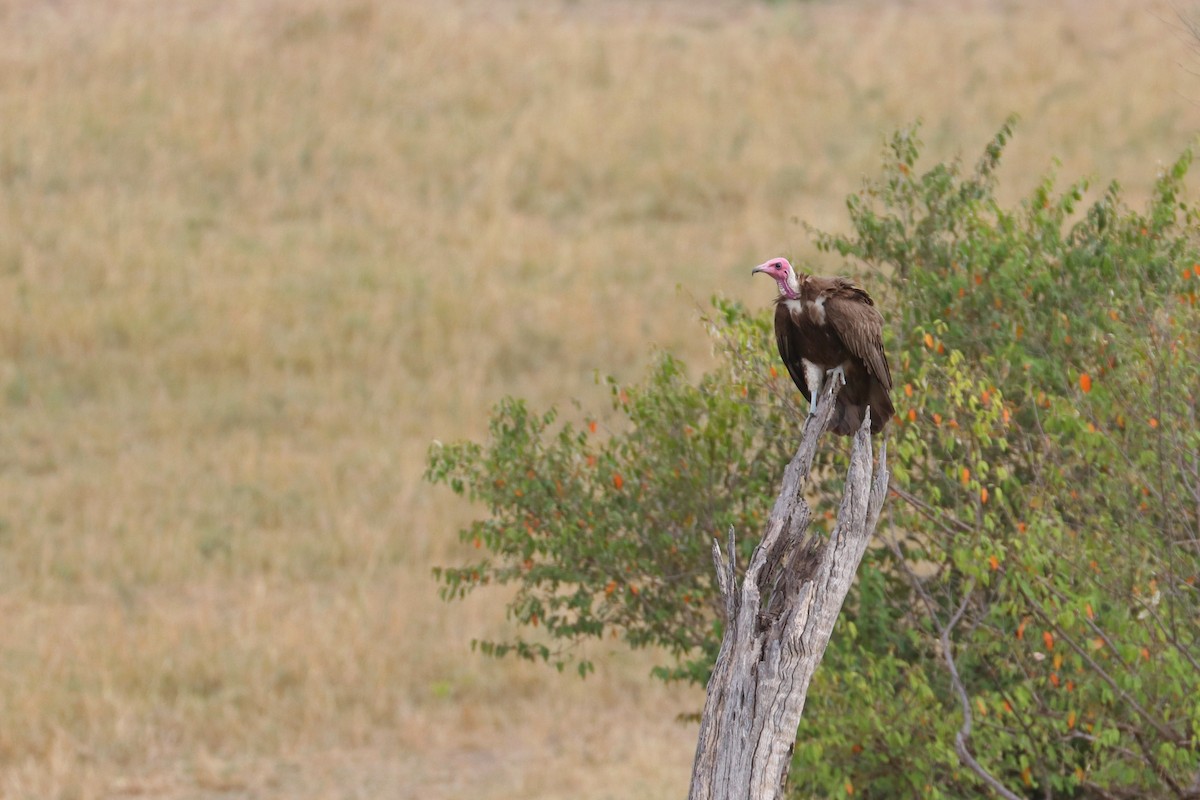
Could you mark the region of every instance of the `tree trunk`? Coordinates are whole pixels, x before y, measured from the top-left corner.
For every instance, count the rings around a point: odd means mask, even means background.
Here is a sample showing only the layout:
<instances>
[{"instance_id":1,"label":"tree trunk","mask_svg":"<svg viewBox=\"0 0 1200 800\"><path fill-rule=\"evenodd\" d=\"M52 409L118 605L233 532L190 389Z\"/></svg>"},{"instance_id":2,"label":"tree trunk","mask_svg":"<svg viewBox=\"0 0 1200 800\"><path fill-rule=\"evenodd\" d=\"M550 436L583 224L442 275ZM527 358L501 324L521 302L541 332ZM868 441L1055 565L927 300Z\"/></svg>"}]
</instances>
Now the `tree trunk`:
<instances>
[{"instance_id":1,"label":"tree trunk","mask_svg":"<svg viewBox=\"0 0 1200 800\"><path fill-rule=\"evenodd\" d=\"M803 496L819 438L831 419L840 382L833 379L806 423L798 452L786 468L782 486L762 539L754 551L740 586L736 580L734 534L730 529L727 556L714 540L713 551L719 586L725 600L726 624L722 645L708 686L688 800L768 800L782 794L808 687L825 650L842 605L878 520L887 492L886 446L881 446L878 463L873 474L869 415L854 437L850 465L837 522L828 540L805 534L812 514Z\"/></svg>"}]
</instances>

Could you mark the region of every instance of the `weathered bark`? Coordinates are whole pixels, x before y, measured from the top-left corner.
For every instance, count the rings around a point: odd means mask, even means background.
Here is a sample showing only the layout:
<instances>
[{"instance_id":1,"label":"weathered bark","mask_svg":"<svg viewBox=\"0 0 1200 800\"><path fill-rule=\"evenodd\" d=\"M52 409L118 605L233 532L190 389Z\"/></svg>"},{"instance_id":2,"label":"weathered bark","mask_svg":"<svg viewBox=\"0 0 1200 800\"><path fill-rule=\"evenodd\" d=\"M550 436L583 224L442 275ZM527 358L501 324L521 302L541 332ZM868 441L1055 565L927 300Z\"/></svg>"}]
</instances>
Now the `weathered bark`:
<instances>
[{"instance_id":1,"label":"weathered bark","mask_svg":"<svg viewBox=\"0 0 1200 800\"><path fill-rule=\"evenodd\" d=\"M887 492L886 446L882 446L874 473L869 417L854 437L851 460L837 522L828 540L805 534L812 514L802 495L820 437L832 415L840 381L831 381L806 424L797 454L785 469L782 489L739 587L736 577L734 535L730 530L727 555L714 540L713 552L719 586L725 600L726 624L723 641L708 688L689 793L690 800L767 800L781 794L810 681L823 655L844 600L880 514Z\"/></svg>"}]
</instances>

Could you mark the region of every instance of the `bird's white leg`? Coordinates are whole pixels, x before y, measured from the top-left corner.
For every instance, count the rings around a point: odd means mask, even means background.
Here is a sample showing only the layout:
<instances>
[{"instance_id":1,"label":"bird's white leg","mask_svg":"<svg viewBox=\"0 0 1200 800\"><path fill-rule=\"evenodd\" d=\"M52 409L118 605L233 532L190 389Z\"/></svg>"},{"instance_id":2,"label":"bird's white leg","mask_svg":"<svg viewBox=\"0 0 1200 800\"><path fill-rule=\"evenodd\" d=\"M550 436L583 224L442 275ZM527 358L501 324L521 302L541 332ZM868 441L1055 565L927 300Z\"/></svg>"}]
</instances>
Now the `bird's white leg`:
<instances>
[{"instance_id":1,"label":"bird's white leg","mask_svg":"<svg viewBox=\"0 0 1200 800\"><path fill-rule=\"evenodd\" d=\"M826 373L830 379L836 378L840 378L841 383L844 387L846 381L844 366L840 365Z\"/></svg>"},{"instance_id":2,"label":"bird's white leg","mask_svg":"<svg viewBox=\"0 0 1200 800\"><path fill-rule=\"evenodd\" d=\"M821 394L824 384L824 380L825 372L820 366L803 359L804 375L806 384L809 390L810 398L809 416L814 415L816 406Z\"/></svg>"}]
</instances>

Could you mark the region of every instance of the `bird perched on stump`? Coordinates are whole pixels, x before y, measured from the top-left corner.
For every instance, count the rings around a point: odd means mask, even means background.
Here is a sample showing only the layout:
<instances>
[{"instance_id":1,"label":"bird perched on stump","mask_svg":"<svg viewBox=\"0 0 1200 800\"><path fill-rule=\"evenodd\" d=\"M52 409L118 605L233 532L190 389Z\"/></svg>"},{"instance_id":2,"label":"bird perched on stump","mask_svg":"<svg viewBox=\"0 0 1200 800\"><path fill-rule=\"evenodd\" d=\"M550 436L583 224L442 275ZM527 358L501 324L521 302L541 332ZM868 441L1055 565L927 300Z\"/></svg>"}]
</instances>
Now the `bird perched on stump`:
<instances>
[{"instance_id":1,"label":"bird perched on stump","mask_svg":"<svg viewBox=\"0 0 1200 800\"><path fill-rule=\"evenodd\" d=\"M880 433L895 413L889 394L892 387L892 379L882 340L882 317L868 293L844 278L797 274L786 258L774 258L754 268L751 273L765 273L776 280L779 290L775 311L775 331L780 356L794 383L809 402L811 415L825 382L827 372L839 372L845 381L829 429L841 435L854 435L870 408L872 434Z\"/></svg>"}]
</instances>

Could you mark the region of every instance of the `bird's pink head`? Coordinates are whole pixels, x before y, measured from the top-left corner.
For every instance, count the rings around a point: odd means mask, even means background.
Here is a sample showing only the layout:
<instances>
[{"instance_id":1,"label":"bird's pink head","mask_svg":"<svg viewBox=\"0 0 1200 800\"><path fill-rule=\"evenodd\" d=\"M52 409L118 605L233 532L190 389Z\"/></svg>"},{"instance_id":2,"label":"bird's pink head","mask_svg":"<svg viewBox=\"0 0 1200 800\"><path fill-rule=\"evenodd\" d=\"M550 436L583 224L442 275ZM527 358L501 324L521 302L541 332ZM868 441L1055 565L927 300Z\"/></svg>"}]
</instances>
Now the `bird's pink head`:
<instances>
[{"instance_id":1,"label":"bird's pink head","mask_svg":"<svg viewBox=\"0 0 1200 800\"><path fill-rule=\"evenodd\" d=\"M752 274L763 272L777 281L781 295L790 299L794 299L799 296L799 283L795 272L792 266L786 258L774 258L757 266L752 270Z\"/></svg>"}]
</instances>

